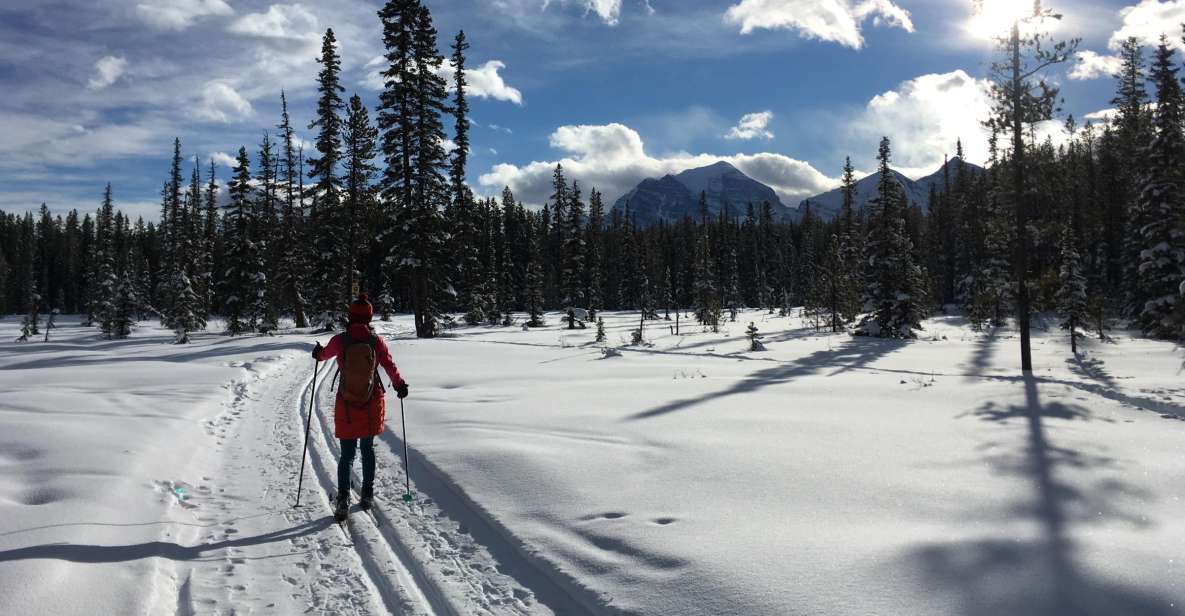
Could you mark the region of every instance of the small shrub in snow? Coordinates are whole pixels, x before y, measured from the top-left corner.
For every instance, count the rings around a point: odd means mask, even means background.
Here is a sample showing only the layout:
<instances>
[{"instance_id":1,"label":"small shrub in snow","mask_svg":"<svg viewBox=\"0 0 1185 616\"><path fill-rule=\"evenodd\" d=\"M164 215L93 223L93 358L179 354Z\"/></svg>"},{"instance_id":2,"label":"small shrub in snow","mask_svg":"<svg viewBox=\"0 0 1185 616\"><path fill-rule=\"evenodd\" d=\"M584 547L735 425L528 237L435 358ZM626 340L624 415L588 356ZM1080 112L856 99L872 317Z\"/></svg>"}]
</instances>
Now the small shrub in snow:
<instances>
[{"instance_id":1,"label":"small shrub in snow","mask_svg":"<svg viewBox=\"0 0 1185 616\"><path fill-rule=\"evenodd\" d=\"M596 333L595 342L600 343L605 342L606 338L606 334L605 329L604 322L603 318L598 318L597 323L597 329Z\"/></svg>"},{"instance_id":2,"label":"small shrub in snow","mask_svg":"<svg viewBox=\"0 0 1185 616\"><path fill-rule=\"evenodd\" d=\"M612 347L602 347L602 358L605 359L617 357L621 357L622 356L621 352L617 349Z\"/></svg>"},{"instance_id":3,"label":"small shrub in snow","mask_svg":"<svg viewBox=\"0 0 1185 616\"><path fill-rule=\"evenodd\" d=\"M751 322L746 330L748 338L750 342L750 346L749 350L752 352L766 351L766 348L760 340L761 336L754 322Z\"/></svg>"}]
</instances>

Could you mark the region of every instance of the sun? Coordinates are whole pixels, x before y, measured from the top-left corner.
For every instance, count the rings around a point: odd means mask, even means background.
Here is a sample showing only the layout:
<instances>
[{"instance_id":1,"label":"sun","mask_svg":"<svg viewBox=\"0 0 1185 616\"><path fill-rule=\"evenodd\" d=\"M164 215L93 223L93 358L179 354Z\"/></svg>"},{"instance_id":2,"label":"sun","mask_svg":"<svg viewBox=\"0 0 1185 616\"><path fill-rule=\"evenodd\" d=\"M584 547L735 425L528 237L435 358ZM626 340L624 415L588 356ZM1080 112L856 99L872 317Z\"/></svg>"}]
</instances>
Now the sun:
<instances>
[{"instance_id":1,"label":"sun","mask_svg":"<svg viewBox=\"0 0 1185 616\"><path fill-rule=\"evenodd\" d=\"M1034 0L983 0L966 25L967 32L975 38L986 39L1006 35L1016 20L1033 16Z\"/></svg>"}]
</instances>

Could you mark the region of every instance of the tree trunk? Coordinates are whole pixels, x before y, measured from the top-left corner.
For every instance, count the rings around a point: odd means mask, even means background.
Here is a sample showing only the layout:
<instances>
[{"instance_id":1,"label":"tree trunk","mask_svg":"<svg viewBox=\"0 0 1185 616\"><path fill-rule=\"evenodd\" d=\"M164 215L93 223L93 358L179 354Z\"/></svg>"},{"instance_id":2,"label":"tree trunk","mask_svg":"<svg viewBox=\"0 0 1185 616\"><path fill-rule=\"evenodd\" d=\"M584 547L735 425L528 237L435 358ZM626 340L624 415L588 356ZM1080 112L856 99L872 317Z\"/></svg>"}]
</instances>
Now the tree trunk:
<instances>
[{"instance_id":1,"label":"tree trunk","mask_svg":"<svg viewBox=\"0 0 1185 616\"><path fill-rule=\"evenodd\" d=\"M1032 372L1032 364L1030 340L1030 327L1029 300L1027 284L1027 241L1025 212L1024 177L1023 105L1021 93L1021 71L1019 21L1014 21L1011 33L1012 63L1013 80L1012 84L1013 172L1013 185L1015 204L1016 236L1016 265L1018 322L1020 334L1022 372Z\"/></svg>"}]
</instances>

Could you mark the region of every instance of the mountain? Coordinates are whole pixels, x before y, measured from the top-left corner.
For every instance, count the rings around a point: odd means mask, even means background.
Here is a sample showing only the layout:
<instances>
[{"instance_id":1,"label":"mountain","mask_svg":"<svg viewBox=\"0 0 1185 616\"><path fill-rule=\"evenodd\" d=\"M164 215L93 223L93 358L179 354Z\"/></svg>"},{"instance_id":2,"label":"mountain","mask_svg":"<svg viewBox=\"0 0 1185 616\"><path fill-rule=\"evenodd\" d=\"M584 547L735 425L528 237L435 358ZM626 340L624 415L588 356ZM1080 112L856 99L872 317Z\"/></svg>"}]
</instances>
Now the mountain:
<instances>
[{"instance_id":1,"label":"mountain","mask_svg":"<svg viewBox=\"0 0 1185 616\"><path fill-rule=\"evenodd\" d=\"M718 214L726 203L732 205L734 213L740 213L749 203L758 204L767 201L773 206L776 219L795 219L796 211L784 205L779 199L773 189L747 176L729 163L722 161L703 167L686 170L675 175L667 175L659 179L646 179L616 201L613 207L624 212L627 206L640 226L647 226L660 221L675 222L686 216L699 217L699 194L705 193L710 214Z\"/></svg>"},{"instance_id":2,"label":"mountain","mask_svg":"<svg viewBox=\"0 0 1185 616\"><path fill-rule=\"evenodd\" d=\"M936 186L941 189L945 169L949 167L952 181L959 158L953 158L932 174L914 181L894 170L890 171L901 187L908 203L919 206L924 210L928 209L930 186ZM809 204L813 214L825 219L831 219L837 216L842 208L842 189L837 189L803 200L799 205L800 212ZM877 194L878 175L874 173L856 182L855 208L864 208ZM982 167L969 163L965 163L967 171L974 173L980 173L984 171Z\"/></svg>"}]
</instances>

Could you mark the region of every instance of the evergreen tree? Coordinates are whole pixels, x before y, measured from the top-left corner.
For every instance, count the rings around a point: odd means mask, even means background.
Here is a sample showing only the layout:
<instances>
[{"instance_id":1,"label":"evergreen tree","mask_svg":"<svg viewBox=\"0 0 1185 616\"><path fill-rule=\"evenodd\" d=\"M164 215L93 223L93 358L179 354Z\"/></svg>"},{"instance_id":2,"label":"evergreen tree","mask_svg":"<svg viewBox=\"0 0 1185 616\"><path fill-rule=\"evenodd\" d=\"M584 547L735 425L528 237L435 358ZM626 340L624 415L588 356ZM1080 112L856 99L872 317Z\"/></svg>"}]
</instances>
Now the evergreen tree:
<instances>
[{"instance_id":1,"label":"evergreen tree","mask_svg":"<svg viewBox=\"0 0 1185 616\"><path fill-rule=\"evenodd\" d=\"M276 284L282 291L284 299L282 305L293 314L296 327L301 328L308 327L303 290L304 264L301 251L303 244L303 191L298 188L302 175L300 161L302 157L298 150L295 132L292 126L288 109L286 95L282 90L281 95L282 110L281 122L277 127L280 131L281 141L279 182L283 198L282 220L280 229L279 248L282 253L277 270ZM211 189L214 181L213 167L211 167Z\"/></svg>"},{"instance_id":2,"label":"evergreen tree","mask_svg":"<svg viewBox=\"0 0 1185 616\"><path fill-rule=\"evenodd\" d=\"M1081 260L1078 252L1072 227L1066 226L1061 243L1061 265L1059 273L1058 302L1058 311L1063 320L1062 327L1070 331L1072 352L1077 355L1077 328L1086 322L1087 308L1086 281L1082 271Z\"/></svg>"},{"instance_id":3,"label":"evergreen tree","mask_svg":"<svg viewBox=\"0 0 1185 616\"><path fill-rule=\"evenodd\" d=\"M433 338L438 331L442 301L452 288L447 265L446 247L450 237L443 223L442 209L449 201L449 185L443 174L448 162L442 145L445 138L441 116L448 111L446 82L437 74L443 61L436 48L436 32L428 9L414 0L390 0L379 13L384 25L384 41L389 68L384 72L385 88L380 98L379 125L387 168L381 183L383 197L390 203L391 227L401 230L392 243L387 262L406 278L418 337Z\"/></svg>"},{"instance_id":4,"label":"evergreen tree","mask_svg":"<svg viewBox=\"0 0 1185 616\"><path fill-rule=\"evenodd\" d=\"M905 222L905 204L900 185L892 173L889 163L892 154L888 137L882 139L878 153L879 164L877 198L870 205L866 292L864 296L867 315L857 331L858 334L890 338L914 338L924 315L924 285L921 269L914 263L912 246L906 233Z\"/></svg>"},{"instance_id":5,"label":"evergreen tree","mask_svg":"<svg viewBox=\"0 0 1185 616\"><path fill-rule=\"evenodd\" d=\"M544 277L542 263L540 233L534 229L534 225L528 224L528 240L530 248L530 256L527 267L526 283L527 287L526 300L529 319L527 323L528 327L540 327L545 325L543 314L544 297L543 293Z\"/></svg>"},{"instance_id":6,"label":"evergreen tree","mask_svg":"<svg viewBox=\"0 0 1185 616\"><path fill-rule=\"evenodd\" d=\"M96 218L96 248L94 256L94 262L96 266L92 298L93 302L91 311L105 337L112 337L116 315L118 284L115 266L115 243L113 237L115 224L114 207L111 185L107 184L102 205Z\"/></svg>"},{"instance_id":7,"label":"evergreen tree","mask_svg":"<svg viewBox=\"0 0 1185 616\"><path fill-rule=\"evenodd\" d=\"M589 310L590 318L595 318L597 310L601 309L604 303L602 292L605 276L603 269L604 264L602 247L604 220L604 212L601 192L595 189L590 190L589 213L588 224L585 229L585 246L586 250L585 263L585 298ZM669 300L666 305L670 306Z\"/></svg>"},{"instance_id":8,"label":"evergreen tree","mask_svg":"<svg viewBox=\"0 0 1185 616\"><path fill-rule=\"evenodd\" d=\"M1015 212L1016 247L1015 272L1022 372L1031 372L1029 273L1029 248L1027 244L1028 184L1026 170L1031 161L1026 153L1025 131L1028 125L1051 119L1059 91L1042 79L1034 82L1033 77L1049 67L1066 62L1076 51L1078 41L1050 43L1047 35L1039 33L1021 37L1021 24L1046 19L1060 19L1060 15L1043 8L1040 0L1035 0L1031 16L1014 20L1008 36L997 39L997 46L1003 59L992 65L994 112L990 124L1004 132L1011 132L1011 186Z\"/></svg>"},{"instance_id":9,"label":"evergreen tree","mask_svg":"<svg viewBox=\"0 0 1185 616\"><path fill-rule=\"evenodd\" d=\"M1138 207L1147 223L1139 229L1143 245L1138 270L1140 297L1145 299L1139 314L1139 323L1146 334L1163 338L1177 338L1185 334L1185 312L1178 305L1181 301L1179 287L1185 276L1185 151L1183 100L1173 50L1162 35L1150 75L1157 88L1157 106L1155 112L1155 134L1142 159L1146 165Z\"/></svg>"},{"instance_id":10,"label":"evergreen tree","mask_svg":"<svg viewBox=\"0 0 1185 616\"><path fill-rule=\"evenodd\" d=\"M261 259L251 235L254 224L254 212L252 204L253 190L251 185L250 162L245 147L240 147L232 178L228 185L230 200L224 215L227 252L227 268L223 278L223 304L226 321L226 332L233 336L251 331L256 324L254 320L255 300L258 294L258 275L261 270ZM187 281L182 277L178 281L178 286L184 288ZM184 332L179 330L179 341L184 339Z\"/></svg>"},{"instance_id":11,"label":"evergreen tree","mask_svg":"<svg viewBox=\"0 0 1185 616\"><path fill-rule=\"evenodd\" d=\"M312 322L331 330L337 323L337 318L348 301L349 283L348 232L343 227L348 224L342 211L342 184L338 173L342 155L343 122L340 115L346 107L340 96L344 89L340 84L341 67L335 34L332 29L328 29L323 37L321 54L317 61L322 65L318 77L318 101L316 117L309 125L309 129L319 129L315 144L318 156L307 160L310 166L307 176L315 181L308 189L313 201L312 230Z\"/></svg>"},{"instance_id":12,"label":"evergreen tree","mask_svg":"<svg viewBox=\"0 0 1185 616\"><path fill-rule=\"evenodd\" d=\"M584 207L581 201L579 184L574 180L568 201L566 221L559 221L567 227L563 235L562 258L562 278L561 283L563 297L561 303L565 308L586 306L585 258L586 254L585 232L583 228L584 220Z\"/></svg>"}]
</instances>

